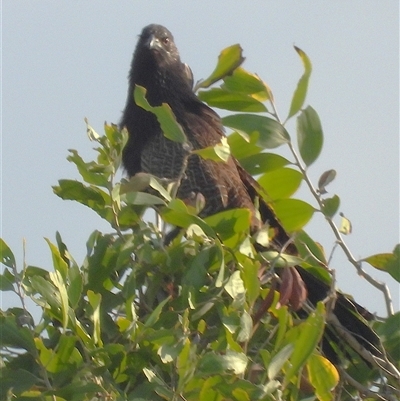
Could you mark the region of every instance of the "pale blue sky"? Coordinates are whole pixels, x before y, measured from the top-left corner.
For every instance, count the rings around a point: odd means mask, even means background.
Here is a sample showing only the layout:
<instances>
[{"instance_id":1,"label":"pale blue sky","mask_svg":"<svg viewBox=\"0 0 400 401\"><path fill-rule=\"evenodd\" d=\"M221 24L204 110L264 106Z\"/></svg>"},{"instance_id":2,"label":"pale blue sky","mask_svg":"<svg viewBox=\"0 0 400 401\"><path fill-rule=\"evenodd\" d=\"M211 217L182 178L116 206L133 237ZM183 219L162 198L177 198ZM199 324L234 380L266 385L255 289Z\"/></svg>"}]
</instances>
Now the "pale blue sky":
<instances>
[{"instance_id":1,"label":"pale blue sky","mask_svg":"<svg viewBox=\"0 0 400 401\"><path fill-rule=\"evenodd\" d=\"M245 68L260 75L272 87L281 117L287 114L292 93L302 72L302 66L293 48L294 43L307 53L314 65L307 102L320 114L325 136L324 148L319 160L311 167L310 174L315 182L323 171L333 168L337 170L337 178L327 189L341 197L341 210L353 223L353 234L346 239L356 259L376 253L392 251L399 237L399 1L265 1L203 1L199 2L179 1L72 1L66 2L13 0L2 3L2 162L1 235L12 248L20 264L22 260L22 238L27 240L26 257L29 264L52 269L50 253L43 237L54 240L57 229L79 263L83 260L86 240L94 229L109 231L109 227L85 206L61 200L52 193L51 187L61 178L80 178L72 165L66 161L67 149L77 149L87 160L95 155L85 133L84 116L99 133L104 121L118 123L126 98L128 70L138 33L149 23L162 23L173 32L183 61L192 67L196 80L206 76L213 70L220 49L239 42L245 51ZM337 270L338 286L374 312L385 314L383 298L379 292L359 278L338 250L331 267ZM307 227L311 235L323 244L328 254L333 246L333 236L322 218L317 218ZM389 283L397 310L399 306L399 287L390 277L367 267L373 276ZM7 295L2 308L16 301ZM311 201L304 190L298 197ZM293 124L288 127L294 137Z\"/></svg>"}]
</instances>

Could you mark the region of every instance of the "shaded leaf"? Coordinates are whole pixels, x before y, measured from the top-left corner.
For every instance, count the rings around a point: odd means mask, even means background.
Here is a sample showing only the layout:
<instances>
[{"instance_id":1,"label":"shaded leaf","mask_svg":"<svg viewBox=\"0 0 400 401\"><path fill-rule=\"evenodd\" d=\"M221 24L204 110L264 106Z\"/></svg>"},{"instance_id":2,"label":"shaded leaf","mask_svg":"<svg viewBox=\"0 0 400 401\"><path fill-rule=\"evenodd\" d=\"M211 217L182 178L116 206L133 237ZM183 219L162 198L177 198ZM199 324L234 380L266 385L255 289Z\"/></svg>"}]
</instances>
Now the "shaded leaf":
<instances>
[{"instance_id":1,"label":"shaded leaf","mask_svg":"<svg viewBox=\"0 0 400 401\"><path fill-rule=\"evenodd\" d=\"M8 316L0 315L0 343L2 347L6 347L21 348L33 353L34 353L36 349L32 333L29 329L25 327L21 327L17 325L16 320L14 316Z\"/></svg>"},{"instance_id":2,"label":"shaded leaf","mask_svg":"<svg viewBox=\"0 0 400 401\"><path fill-rule=\"evenodd\" d=\"M311 62L306 53L296 46L294 46L295 50L299 55L304 66L304 72L298 83L297 87L293 95L290 108L289 113L287 120L298 112L302 107L304 103L306 97L310 75L311 75L312 67Z\"/></svg>"},{"instance_id":3,"label":"shaded leaf","mask_svg":"<svg viewBox=\"0 0 400 401\"><path fill-rule=\"evenodd\" d=\"M314 109L309 105L305 110L303 110L297 120L297 137L300 154L303 160L307 166L311 165L318 157L322 149L323 141L323 133L321 123L318 115Z\"/></svg>"},{"instance_id":4,"label":"shaded leaf","mask_svg":"<svg viewBox=\"0 0 400 401\"><path fill-rule=\"evenodd\" d=\"M290 164L290 161L283 157L277 154L269 153L257 153L240 159L240 164L249 174L253 175L257 175L277 169L285 166L286 165Z\"/></svg>"},{"instance_id":5,"label":"shaded leaf","mask_svg":"<svg viewBox=\"0 0 400 401\"><path fill-rule=\"evenodd\" d=\"M324 194L327 193L325 187L329 184L335 179L336 175L336 171L333 169L332 169L324 172L320 177L318 181L318 190L320 194Z\"/></svg>"},{"instance_id":6,"label":"shaded leaf","mask_svg":"<svg viewBox=\"0 0 400 401\"><path fill-rule=\"evenodd\" d=\"M147 91L143 86L136 85L134 92L134 97L136 104L144 109L144 110L149 111L155 114L163 132L165 137L171 140L182 144L187 143L187 139L181 126L176 120L171 108L168 104L164 103L160 106L156 106L154 107L149 104L146 98Z\"/></svg>"},{"instance_id":7,"label":"shaded leaf","mask_svg":"<svg viewBox=\"0 0 400 401\"><path fill-rule=\"evenodd\" d=\"M301 368L303 366L314 351L322 337L325 323L325 310L323 302L318 302L316 310L309 315L306 321L302 323L297 327L298 333L292 354L290 358L290 366L286 372L284 383L289 383L292 378Z\"/></svg>"},{"instance_id":8,"label":"shaded leaf","mask_svg":"<svg viewBox=\"0 0 400 401\"><path fill-rule=\"evenodd\" d=\"M2 238L0 238L0 247L1 259L1 263L8 267L12 268L16 268L16 263L15 258L11 250Z\"/></svg>"},{"instance_id":9,"label":"shaded leaf","mask_svg":"<svg viewBox=\"0 0 400 401\"><path fill-rule=\"evenodd\" d=\"M268 117L252 114L235 114L222 118L223 125L236 130L241 131L248 135L258 132L257 146L264 148L275 148L290 141L290 136L284 127L277 121Z\"/></svg>"},{"instance_id":10,"label":"shaded leaf","mask_svg":"<svg viewBox=\"0 0 400 401\"><path fill-rule=\"evenodd\" d=\"M340 198L336 195L335 194L332 198L328 198L323 200L323 204L322 213L326 216L332 218L337 212L339 208L340 204Z\"/></svg>"}]
</instances>

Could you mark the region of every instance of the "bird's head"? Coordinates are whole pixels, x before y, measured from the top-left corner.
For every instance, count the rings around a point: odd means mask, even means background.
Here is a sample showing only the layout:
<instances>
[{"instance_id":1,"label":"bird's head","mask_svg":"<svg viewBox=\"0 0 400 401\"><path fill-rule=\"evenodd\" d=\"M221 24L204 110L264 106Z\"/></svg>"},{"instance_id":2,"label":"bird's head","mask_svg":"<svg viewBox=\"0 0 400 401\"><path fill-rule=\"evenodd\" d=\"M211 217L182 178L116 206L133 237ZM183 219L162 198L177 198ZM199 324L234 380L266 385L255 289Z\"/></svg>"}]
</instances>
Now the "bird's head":
<instances>
[{"instance_id":1,"label":"bird's head","mask_svg":"<svg viewBox=\"0 0 400 401\"><path fill-rule=\"evenodd\" d=\"M169 30L161 25L152 24L145 27L142 31L139 41L138 46L142 51L152 55L156 59L158 66L169 65L175 63L180 63L179 53L175 44L173 36Z\"/></svg>"}]
</instances>

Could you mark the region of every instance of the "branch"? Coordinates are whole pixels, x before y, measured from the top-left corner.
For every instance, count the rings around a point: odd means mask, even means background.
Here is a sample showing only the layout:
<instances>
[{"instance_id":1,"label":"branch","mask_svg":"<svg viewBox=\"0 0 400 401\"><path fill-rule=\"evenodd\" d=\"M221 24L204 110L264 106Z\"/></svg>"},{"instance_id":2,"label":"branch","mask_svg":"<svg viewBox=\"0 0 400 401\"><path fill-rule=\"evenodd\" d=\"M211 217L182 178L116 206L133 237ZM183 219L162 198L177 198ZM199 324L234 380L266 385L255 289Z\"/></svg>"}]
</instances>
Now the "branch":
<instances>
[{"instance_id":1,"label":"branch","mask_svg":"<svg viewBox=\"0 0 400 401\"><path fill-rule=\"evenodd\" d=\"M348 247L344 241L342 235L331 217L324 215L324 216L331 228L336 238L337 243L342 249L349 261L356 269L358 274L383 293L385 300L388 315L393 315L394 311L391 297L389 289L386 284L375 279L362 269L361 262L356 260ZM296 163L306 182L312 194L316 200L321 210L324 208L323 200L318 192L313 185L298 155L291 142L289 142L288 145L295 159Z\"/></svg>"}]
</instances>

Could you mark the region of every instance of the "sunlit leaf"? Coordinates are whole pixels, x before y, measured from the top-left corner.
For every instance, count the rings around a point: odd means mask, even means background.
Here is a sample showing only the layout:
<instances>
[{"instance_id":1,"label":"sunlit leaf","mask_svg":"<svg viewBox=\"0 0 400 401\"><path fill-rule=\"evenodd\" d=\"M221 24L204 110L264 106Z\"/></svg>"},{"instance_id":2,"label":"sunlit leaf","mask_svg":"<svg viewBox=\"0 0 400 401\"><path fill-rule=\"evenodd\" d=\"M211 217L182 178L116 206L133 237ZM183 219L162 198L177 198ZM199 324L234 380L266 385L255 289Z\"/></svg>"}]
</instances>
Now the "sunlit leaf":
<instances>
[{"instance_id":1,"label":"sunlit leaf","mask_svg":"<svg viewBox=\"0 0 400 401\"><path fill-rule=\"evenodd\" d=\"M200 155L203 159L207 159L219 162L227 162L230 156L230 148L226 137L221 138L221 143L217 144L217 145L191 151L194 153Z\"/></svg>"},{"instance_id":2,"label":"sunlit leaf","mask_svg":"<svg viewBox=\"0 0 400 401\"><path fill-rule=\"evenodd\" d=\"M333 364L329 360L322 356L316 354L312 354L309 358L307 362L307 367L308 377L311 383L315 389L317 396L320 401L331 401L333 396L332 391L337 385L339 382L339 375L337 370Z\"/></svg>"},{"instance_id":3,"label":"sunlit leaf","mask_svg":"<svg viewBox=\"0 0 400 401\"><path fill-rule=\"evenodd\" d=\"M400 244L397 244L393 252L394 253L384 253L372 255L361 260L368 263L377 269L388 272L396 281L400 282Z\"/></svg>"},{"instance_id":4,"label":"sunlit leaf","mask_svg":"<svg viewBox=\"0 0 400 401\"><path fill-rule=\"evenodd\" d=\"M307 166L311 165L318 157L322 149L323 141L323 133L321 123L318 115L314 109L309 105L305 110L303 110L297 120L297 137L300 154L303 160Z\"/></svg>"},{"instance_id":5,"label":"sunlit leaf","mask_svg":"<svg viewBox=\"0 0 400 401\"><path fill-rule=\"evenodd\" d=\"M271 262L274 266L275 267L283 268L287 267L294 266L301 264L303 261L302 259L296 256L291 255L282 253L281 252L270 250L272 251L267 251L261 252L261 255L267 260Z\"/></svg>"},{"instance_id":6,"label":"sunlit leaf","mask_svg":"<svg viewBox=\"0 0 400 401\"><path fill-rule=\"evenodd\" d=\"M339 231L345 235L347 235L351 234L352 230L352 226L351 221L347 218L345 217L343 213L340 213L341 219L341 225L340 223Z\"/></svg>"},{"instance_id":7,"label":"sunlit leaf","mask_svg":"<svg viewBox=\"0 0 400 401\"><path fill-rule=\"evenodd\" d=\"M286 118L288 119L297 113L302 107L304 103L306 97L310 75L311 75L312 67L311 62L306 53L296 46L294 46L295 50L299 55L304 66L304 72L298 83L297 87L293 95L288 117Z\"/></svg>"},{"instance_id":8,"label":"sunlit leaf","mask_svg":"<svg viewBox=\"0 0 400 401\"><path fill-rule=\"evenodd\" d=\"M237 93L232 93L219 88L215 88L205 91L199 91L198 96L202 101L206 102L209 106L232 111L251 112L266 112L267 110L263 103L262 103L250 96L245 94Z\"/></svg>"},{"instance_id":9,"label":"sunlit leaf","mask_svg":"<svg viewBox=\"0 0 400 401\"><path fill-rule=\"evenodd\" d=\"M221 79L228 75L232 74L234 70L240 66L244 60L242 53L242 49L239 44L235 44L226 48L222 50L218 58L218 62L216 67L209 77L205 79L200 82L195 86L194 91L200 88L206 88Z\"/></svg>"},{"instance_id":10,"label":"sunlit leaf","mask_svg":"<svg viewBox=\"0 0 400 401\"><path fill-rule=\"evenodd\" d=\"M285 346L273 357L268 366L268 378L271 380L275 378L282 368L284 364L288 361L292 353L294 348L293 344L288 344Z\"/></svg>"},{"instance_id":11,"label":"sunlit leaf","mask_svg":"<svg viewBox=\"0 0 400 401\"><path fill-rule=\"evenodd\" d=\"M296 199L282 199L274 202L273 207L280 221L285 229L289 232L297 231L306 225L313 215L315 211L314 207L307 203L303 201Z\"/></svg>"},{"instance_id":12,"label":"sunlit leaf","mask_svg":"<svg viewBox=\"0 0 400 401\"><path fill-rule=\"evenodd\" d=\"M68 322L68 312L69 308L68 301L68 296L65 281L66 283L66 277L65 279L60 271L56 270L55 272L49 272L50 278L54 285L58 290L59 300L60 298L60 304L62 316L62 324L64 329L66 329Z\"/></svg>"},{"instance_id":13,"label":"sunlit leaf","mask_svg":"<svg viewBox=\"0 0 400 401\"><path fill-rule=\"evenodd\" d=\"M302 182L303 176L299 171L289 168L282 167L284 168L278 168L266 173L259 178L258 181L265 191L268 196L270 200L274 200L288 198L296 192Z\"/></svg>"},{"instance_id":14,"label":"sunlit leaf","mask_svg":"<svg viewBox=\"0 0 400 401\"><path fill-rule=\"evenodd\" d=\"M262 147L257 145L257 143L259 136L258 132L255 131L251 134L247 134L243 132L234 132L228 136L228 142L230 146L231 152L233 156L240 160L244 158L259 154L262 150Z\"/></svg>"},{"instance_id":15,"label":"sunlit leaf","mask_svg":"<svg viewBox=\"0 0 400 401\"><path fill-rule=\"evenodd\" d=\"M95 293L91 290L88 290L87 294L89 302L92 308L92 312L91 319L93 323L93 337L94 343L101 347L103 346L103 342L101 336L101 332L100 309L101 301L102 299L101 294Z\"/></svg>"},{"instance_id":16,"label":"sunlit leaf","mask_svg":"<svg viewBox=\"0 0 400 401\"><path fill-rule=\"evenodd\" d=\"M250 73L241 67L236 68L232 74L224 77L224 82L221 86L222 88L234 93L241 93L245 94L250 95L261 102L270 99L270 90L268 86L255 74Z\"/></svg>"}]
</instances>

